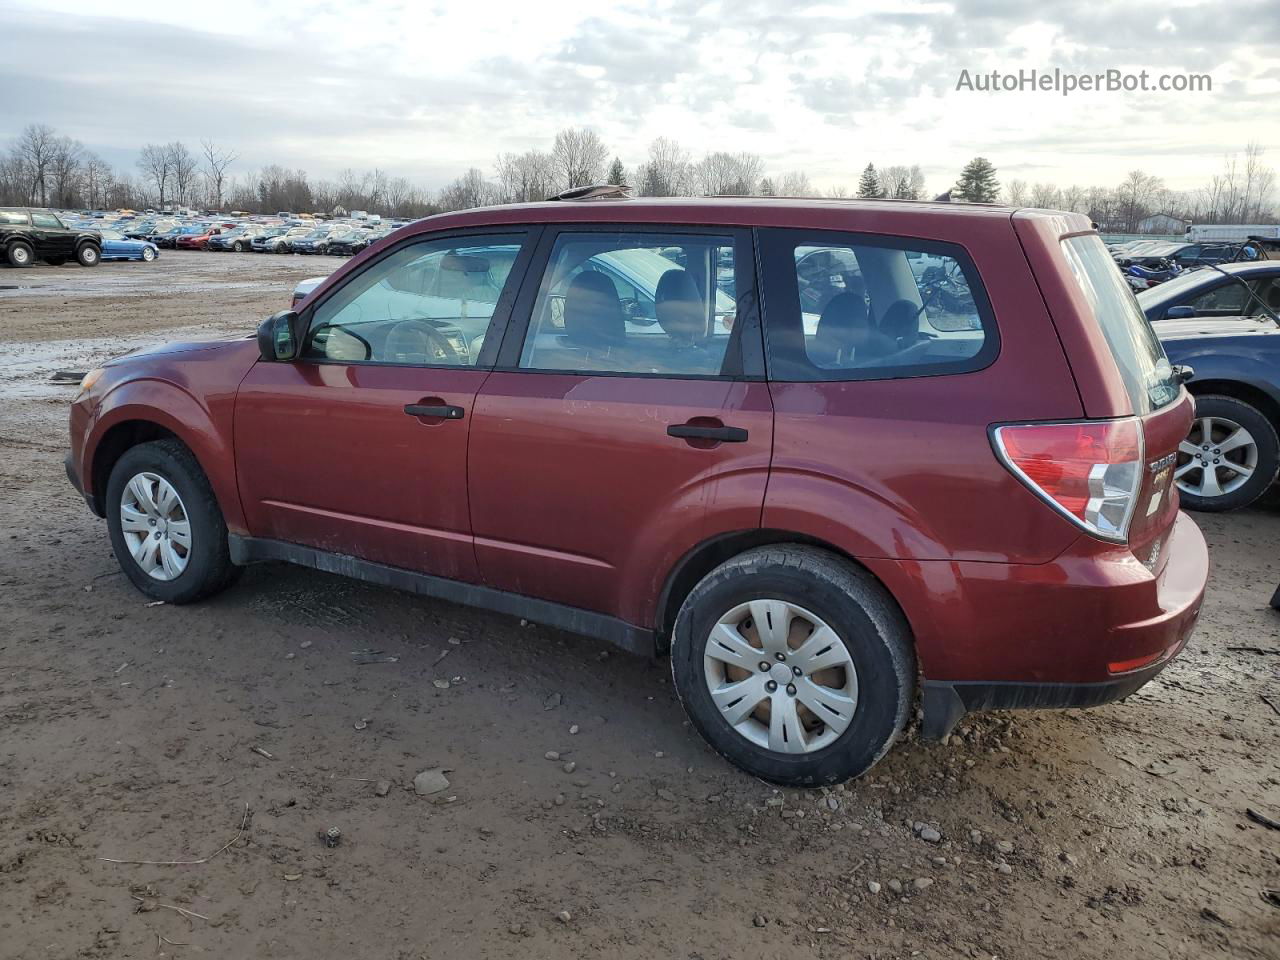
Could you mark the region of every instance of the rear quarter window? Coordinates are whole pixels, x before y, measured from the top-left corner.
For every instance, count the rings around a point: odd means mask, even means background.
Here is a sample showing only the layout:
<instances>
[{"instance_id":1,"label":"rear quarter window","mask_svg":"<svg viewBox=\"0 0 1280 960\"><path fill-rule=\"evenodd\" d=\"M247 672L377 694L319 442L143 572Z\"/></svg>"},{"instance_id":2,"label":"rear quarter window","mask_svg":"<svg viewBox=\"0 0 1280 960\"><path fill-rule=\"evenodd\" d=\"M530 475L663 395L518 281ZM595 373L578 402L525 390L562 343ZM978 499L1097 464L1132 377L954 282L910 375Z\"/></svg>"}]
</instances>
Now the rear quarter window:
<instances>
[{"instance_id":1,"label":"rear quarter window","mask_svg":"<svg viewBox=\"0 0 1280 960\"><path fill-rule=\"evenodd\" d=\"M794 229L760 230L764 289L766 344L770 379L789 382L875 380L953 374L978 370L990 364L998 353L998 334L990 305L974 264L965 251L957 245L913 238Z\"/></svg>"},{"instance_id":2,"label":"rear quarter window","mask_svg":"<svg viewBox=\"0 0 1280 960\"><path fill-rule=\"evenodd\" d=\"M1143 415L1173 402L1179 396L1179 386L1162 346L1135 297L1099 236L1090 234L1066 238L1062 242L1064 256L1100 327L1123 379L1135 414Z\"/></svg>"}]
</instances>

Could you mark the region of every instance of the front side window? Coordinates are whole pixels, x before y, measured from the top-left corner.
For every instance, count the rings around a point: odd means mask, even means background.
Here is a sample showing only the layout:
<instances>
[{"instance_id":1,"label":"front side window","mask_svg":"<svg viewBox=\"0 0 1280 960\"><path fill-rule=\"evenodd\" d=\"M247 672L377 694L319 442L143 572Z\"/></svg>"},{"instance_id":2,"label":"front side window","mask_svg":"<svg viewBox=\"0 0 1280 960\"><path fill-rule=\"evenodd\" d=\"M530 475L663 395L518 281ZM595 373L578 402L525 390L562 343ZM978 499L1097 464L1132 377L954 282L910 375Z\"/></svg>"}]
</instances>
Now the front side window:
<instances>
[{"instance_id":1,"label":"front side window","mask_svg":"<svg viewBox=\"0 0 1280 960\"><path fill-rule=\"evenodd\" d=\"M303 356L318 360L436 366L468 366L476 364L498 302L524 240L522 235L427 240L405 246L358 273L315 308Z\"/></svg>"},{"instance_id":2,"label":"front side window","mask_svg":"<svg viewBox=\"0 0 1280 960\"><path fill-rule=\"evenodd\" d=\"M767 344L770 378L783 381L857 380L945 374L978 369L991 361L999 344L975 269L963 253L951 245L911 239L793 230L763 230L762 261L764 266Z\"/></svg>"},{"instance_id":3,"label":"front side window","mask_svg":"<svg viewBox=\"0 0 1280 960\"><path fill-rule=\"evenodd\" d=\"M710 377L722 375L734 323L735 243L730 236L647 233L584 232L562 234L556 239L534 306L519 366L535 370Z\"/></svg>"},{"instance_id":4,"label":"front side window","mask_svg":"<svg viewBox=\"0 0 1280 960\"><path fill-rule=\"evenodd\" d=\"M55 229L62 229L64 226L57 216L50 213L32 212L32 222L35 227Z\"/></svg>"}]
</instances>

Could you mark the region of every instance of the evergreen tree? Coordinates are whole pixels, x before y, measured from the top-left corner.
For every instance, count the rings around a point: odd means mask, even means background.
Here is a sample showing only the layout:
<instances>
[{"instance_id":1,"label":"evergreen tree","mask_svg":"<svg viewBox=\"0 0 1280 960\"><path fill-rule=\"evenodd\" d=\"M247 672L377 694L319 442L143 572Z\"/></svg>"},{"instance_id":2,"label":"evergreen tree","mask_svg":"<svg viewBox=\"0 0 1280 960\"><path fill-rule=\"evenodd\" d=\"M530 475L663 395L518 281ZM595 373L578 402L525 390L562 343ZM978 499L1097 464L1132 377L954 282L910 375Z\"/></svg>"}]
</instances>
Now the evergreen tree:
<instances>
[{"instance_id":1,"label":"evergreen tree","mask_svg":"<svg viewBox=\"0 0 1280 960\"><path fill-rule=\"evenodd\" d=\"M766 177L761 180L759 187L759 195L766 197L771 197L776 196L776 192L772 178Z\"/></svg>"},{"instance_id":2,"label":"evergreen tree","mask_svg":"<svg viewBox=\"0 0 1280 960\"><path fill-rule=\"evenodd\" d=\"M989 160L982 157L977 157L966 164L953 191L953 199L971 202L993 203L998 202L1000 194L1000 185L996 177L996 170Z\"/></svg>"},{"instance_id":3,"label":"evergreen tree","mask_svg":"<svg viewBox=\"0 0 1280 960\"><path fill-rule=\"evenodd\" d=\"M867 199L883 198L885 194L882 188L879 177L872 163L868 163L861 176L859 182L857 197Z\"/></svg>"},{"instance_id":4,"label":"evergreen tree","mask_svg":"<svg viewBox=\"0 0 1280 960\"><path fill-rule=\"evenodd\" d=\"M625 168L619 158L615 156L607 174L607 183L614 185L622 185L626 183L626 173Z\"/></svg>"}]
</instances>

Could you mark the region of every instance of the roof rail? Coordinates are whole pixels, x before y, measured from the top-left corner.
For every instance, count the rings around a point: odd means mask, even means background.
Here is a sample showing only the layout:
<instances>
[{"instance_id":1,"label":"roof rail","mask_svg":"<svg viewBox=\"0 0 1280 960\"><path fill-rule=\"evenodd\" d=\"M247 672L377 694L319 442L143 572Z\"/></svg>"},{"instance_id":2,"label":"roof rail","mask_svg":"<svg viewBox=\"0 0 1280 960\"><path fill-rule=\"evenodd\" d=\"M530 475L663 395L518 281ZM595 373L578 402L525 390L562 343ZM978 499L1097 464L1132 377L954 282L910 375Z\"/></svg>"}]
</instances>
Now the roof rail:
<instances>
[{"instance_id":1,"label":"roof rail","mask_svg":"<svg viewBox=\"0 0 1280 960\"><path fill-rule=\"evenodd\" d=\"M594 184L568 189L548 198L549 201L564 201L618 199L633 199L632 189L629 185L599 184Z\"/></svg>"}]
</instances>

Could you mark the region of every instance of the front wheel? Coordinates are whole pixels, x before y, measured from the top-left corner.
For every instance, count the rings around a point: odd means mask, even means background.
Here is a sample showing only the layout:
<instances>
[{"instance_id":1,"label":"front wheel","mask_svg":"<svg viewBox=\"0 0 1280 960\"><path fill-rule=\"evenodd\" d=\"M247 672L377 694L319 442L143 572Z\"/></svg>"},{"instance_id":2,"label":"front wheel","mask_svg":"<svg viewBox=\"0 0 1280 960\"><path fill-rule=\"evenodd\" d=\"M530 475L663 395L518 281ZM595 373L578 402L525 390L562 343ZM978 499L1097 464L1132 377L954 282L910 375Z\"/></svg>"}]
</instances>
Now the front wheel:
<instances>
[{"instance_id":1,"label":"front wheel","mask_svg":"<svg viewBox=\"0 0 1280 960\"><path fill-rule=\"evenodd\" d=\"M234 581L240 570L230 562L225 523L208 480L192 453L176 439L144 443L127 450L112 469L106 491L107 520L112 547L124 573L140 591L151 598L175 604L190 603L218 592Z\"/></svg>"},{"instance_id":2,"label":"front wheel","mask_svg":"<svg viewBox=\"0 0 1280 960\"><path fill-rule=\"evenodd\" d=\"M78 249L76 253L77 262L82 266L87 267L97 266L100 261L101 256L99 248L90 243L84 243Z\"/></svg>"},{"instance_id":3,"label":"front wheel","mask_svg":"<svg viewBox=\"0 0 1280 960\"><path fill-rule=\"evenodd\" d=\"M1280 440L1275 427L1265 414L1249 403L1224 395L1204 395L1196 398L1196 418L1187 437L1179 446L1175 480L1182 504L1189 509L1214 512L1228 511L1248 506L1266 491L1275 480L1280 466Z\"/></svg>"},{"instance_id":4,"label":"front wheel","mask_svg":"<svg viewBox=\"0 0 1280 960\"><path fill-rule=\"evenodd\" d=\"M672 668L675 688L695 727L717 752L744 770L767 781L789 786L817 786L865 774L885 753L906 725L914 694L916 670L913 646L905 619L887 592L866 572L843 559L809 546L787 545L753 549L717 567L692 589L676 619L672 640Z\"/></svg>"},{"instance_id":5,"label":"front wheel","mask_svg":"<svg viewBox=\"0 0 1280 960\"><path fill-rule=\"evenodd\" d=\"M8 247L7 258L11 266L18 268L29 267L35 261L32 247L23 241L15 241Z\"/></svg>"},{"instance_id":6,"label":"front wheel","mask_svg":"<svg viewBox=\"0 0 1280 960\"><path fill-rule=\"evenodd\" d=\"M142 259L147 262L152 262L156 257L156 251L150 247L145 247L142 252Z\"/></svg>"},{"instance_id":7,"label":"front wheel","mask_svg":"<svg viewBox=\"0 0 1280 960\"><path fill-rule=\"evenodd\" d=\"M233 251L238 253L243 251L244 248L242 243L238 241L234 242L232 247Z\"/></svg>"}]
</instances>

